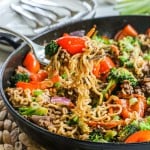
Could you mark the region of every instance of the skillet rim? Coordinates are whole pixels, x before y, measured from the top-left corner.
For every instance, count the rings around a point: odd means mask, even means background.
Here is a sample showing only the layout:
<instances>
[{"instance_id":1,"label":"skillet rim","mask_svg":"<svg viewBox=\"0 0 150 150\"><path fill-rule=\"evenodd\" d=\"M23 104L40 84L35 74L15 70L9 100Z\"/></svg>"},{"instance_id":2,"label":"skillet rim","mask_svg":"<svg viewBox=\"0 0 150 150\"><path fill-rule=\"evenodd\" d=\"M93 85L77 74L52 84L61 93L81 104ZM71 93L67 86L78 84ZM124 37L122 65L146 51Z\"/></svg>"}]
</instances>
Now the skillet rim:
<instances>
[{"instance_id":1,"label":"skillet rim","mask_svg":"<svg viewBox=\"0 0 150 150\"><path fill-rule=\"evenodd\" d=\"M13 113L13 117L14 116L20 119L21 121L26 122L27 122L26 124L33 128L34 127L38 129L40 133L45 132L45 134L49 134L49 135L61 140L68 141L72 143L76 143L79 145L83 145L83 146L87 145L88 146L90 144L95 147L100 146L126 146L145 145L146 144L150 145L150 143L149 142L135 143L127 143L129 144L118 142L110 142L106 143L94 142L83 140L74 139L69 137L64 136L52 133L45 129L35 124L30 121L29 121L19 114L11 104L8 99L4 91L3 87L3 83L2 81L4 72L7 67L8 63L13 56L14 56L25 47L28 45L24 43L22 45L9 55L5 62L4 62L0 71L1 76L0 77L0 90L2 98L8 109L11 114ZM51 32L62 29L70 25L74 24L87 22L93 20L103 20L113 18L120 18L124 19L131 18L135 17L140 18L150 19L150 16L143 16L135 15L131 15L129 16L112 16L102 17L91 19L89 19L81 21L76 21L68 23L65 24L59 27L60 26L57 26L54 28L50 30L44 32L40 34L32 39L34 42L37 38L38 39L44 35L45 35ZM26 50L26 52L28 51L30 50Z\"/></svg>"}]
</instances>

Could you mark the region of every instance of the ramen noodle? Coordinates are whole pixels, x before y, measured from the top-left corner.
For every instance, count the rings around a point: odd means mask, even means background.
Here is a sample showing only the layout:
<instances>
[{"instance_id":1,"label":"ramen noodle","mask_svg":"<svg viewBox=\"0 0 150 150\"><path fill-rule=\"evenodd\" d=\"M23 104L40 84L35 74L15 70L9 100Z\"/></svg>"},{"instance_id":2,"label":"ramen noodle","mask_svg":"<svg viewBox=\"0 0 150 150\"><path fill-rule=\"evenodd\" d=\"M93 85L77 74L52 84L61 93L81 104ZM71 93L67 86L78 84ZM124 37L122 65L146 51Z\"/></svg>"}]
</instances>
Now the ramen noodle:
<instances>
[{"instance_id":1,"label":"ramen noodle","mask_svg":"<svg viewBox=\"0 0 150 150\"><path fill-rule=\"evenodd\" d=\"M149 30L143 34L138 34L131 25L127 25L112 39L103 35L99 35L95 30L95 27L86 35L82 37L66 34L59 38L51 41L46 45L45 50L46 56L50 58L50 63L46 66L39 65L39 63L36 59L31 50L26 56L22 66L18 66L10 80L12 84L6 90L9 100L13 106L19 113L32 122L46 129L50 132L68 137L82 140L86 140L94 142L148 142L149 140L145 137L140 141L138 136L142 136L142 131L149 135L150 125L150 68L150 35ZM135 140L130 140L134 134L137 134Z\"/></svg>"}]
</instances>

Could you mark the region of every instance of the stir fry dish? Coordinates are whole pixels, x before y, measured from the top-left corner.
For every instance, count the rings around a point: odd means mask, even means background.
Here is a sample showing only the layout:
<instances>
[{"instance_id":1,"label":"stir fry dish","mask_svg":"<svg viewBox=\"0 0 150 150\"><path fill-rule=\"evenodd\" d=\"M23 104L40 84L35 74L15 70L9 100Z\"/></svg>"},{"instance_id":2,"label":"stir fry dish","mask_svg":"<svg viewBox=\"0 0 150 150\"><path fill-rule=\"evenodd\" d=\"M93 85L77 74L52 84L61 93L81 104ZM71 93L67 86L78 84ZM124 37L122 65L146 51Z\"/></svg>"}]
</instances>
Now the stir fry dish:
<instances>
[{"instance_id":1,"label":"stir fry dish","mask_svg":"<svg viewBox=\"0 0 150 150\"><path fill-rule=\"evenodd\" d=\"M45 129L52 133L76 139L102 143L111 142L133 143L138 142L150 142L150 28L144 33L138 33L134 27L128 24L121 30L117 32L113 39L104 35L100 35L95 26L87 33L80 31L69 33L65 33L60 37L54 40L51 40L45 47L45 51L46 57L50 59L50 63L46 66L42 66L35 57L32 50L28 52L23 61L22 66L18 66L10 80L11 84L6 90L9 100L13 106L23 117Z\"/></svg>"}]
</instances>

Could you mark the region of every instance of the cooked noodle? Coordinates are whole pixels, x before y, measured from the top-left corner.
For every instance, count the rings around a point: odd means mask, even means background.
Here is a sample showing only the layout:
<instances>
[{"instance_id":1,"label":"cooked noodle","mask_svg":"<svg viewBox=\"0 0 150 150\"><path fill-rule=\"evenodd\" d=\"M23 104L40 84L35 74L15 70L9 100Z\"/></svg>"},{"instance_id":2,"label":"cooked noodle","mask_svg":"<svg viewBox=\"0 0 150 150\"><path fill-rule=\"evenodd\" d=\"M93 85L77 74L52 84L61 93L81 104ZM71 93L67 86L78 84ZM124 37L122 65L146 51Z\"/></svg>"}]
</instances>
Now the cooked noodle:
<instances>
[{"instance_id":1,"label":"cooked noodle","mask_svg":"<svg viewBox=\"0 0 150 150\"><path fill-rule=\"evenodd\" d=\"M48 88L42 90L43 94L36 97L33 96L33 91L29 89L25 89L14 87L10 87L6 89L9 99L12 104L16 109L23 106L28 106L33 107L37 104L44 108L49 109L47 115L41 117L37 115L35 120L34 116L27 116L28 119L37 124L45 128L51 132L61 135L73 138L84 140L88 140L91 132L95 129L100 129L103 134L112 129L117 131L117 132L127 125L136 120L138 121L142 119L136 111L131 112L129 116L125 118L122 117L122 113L125 106L118 102L121 98L123 104L127 98L119 95L126 95L127 93L126 89L121 86L121 89L116 89L116 93L114 94L109 91L104 101L103 91L107 84L108 84L107 80L103 80L103 73L101 78L97 78L93 73L94 66L98 64L102 61L105 56L110 56L119 68L118 61L114 53L111 52L111 45L106 44L87 37L85 35L85 47L82 52L74 55L70 55L66 50L60 47L55 55L51 58L50 63L45 69L48 73L48 78L42 81L49 84ZM133 55L131 60L137 63L134 63L134 73L137 79L143 77L143 73L142 70L147 63L142 56L131 54ZM56 102L57 103L52 102L51 98L56 96L61 97L66 97L71 100L74 106L73 107L69 107ZM51 84L50 79L54 74L60 75L64 74L68 77L65 79L60 77L60 88L56 88ZM77 117L78 123L71 124L70 122L73 118ZM136 46L135 49L141 52L141 47ZM95 106L92 104L95 99L97 102ZM114 119L116 116L120 118L116 120ZM140 98L135 96L134 98L138 99ZM33 101L34 97L36 99L35 102ZM20 68L16 70L19 72ZM116 42L112 43L116 45ZM131 97L130 100L134 94L134 92ZM118 125L114 125L115 122ZM109 92L111 93L109 96Z\"/></svg>"}]
</instances>

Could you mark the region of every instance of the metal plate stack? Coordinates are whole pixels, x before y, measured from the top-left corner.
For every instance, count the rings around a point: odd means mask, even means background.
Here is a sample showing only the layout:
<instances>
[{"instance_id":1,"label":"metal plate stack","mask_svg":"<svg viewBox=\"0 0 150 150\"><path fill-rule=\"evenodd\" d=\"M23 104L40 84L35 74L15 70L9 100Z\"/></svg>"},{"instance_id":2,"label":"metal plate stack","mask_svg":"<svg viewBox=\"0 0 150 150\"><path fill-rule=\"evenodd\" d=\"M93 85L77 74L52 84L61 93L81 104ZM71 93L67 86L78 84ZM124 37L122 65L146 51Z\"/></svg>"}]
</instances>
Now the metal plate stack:
<instances>
[{"instance_id":1,"label":"metal plate stack","mask_svg":"<svg viewBox=\"0 0 150 150\"><path fill-rule=\"evenodd\" d=\"M6 19L3 21L5 22L1 21L0 26L5 26L21 33L27 36L34 36L46 30L51 29L56 26L60 26L65 23L76 20L84 19L92 17L94 17L96 9L95 9L97 5L95 0L57 0L53 1L49 0L45 0L41 1L37 0L11 0L13 1L7 0L9 1L5 7L1 8L0 16L4 16L2 17Z\"/></svg>"}]
</instances>

